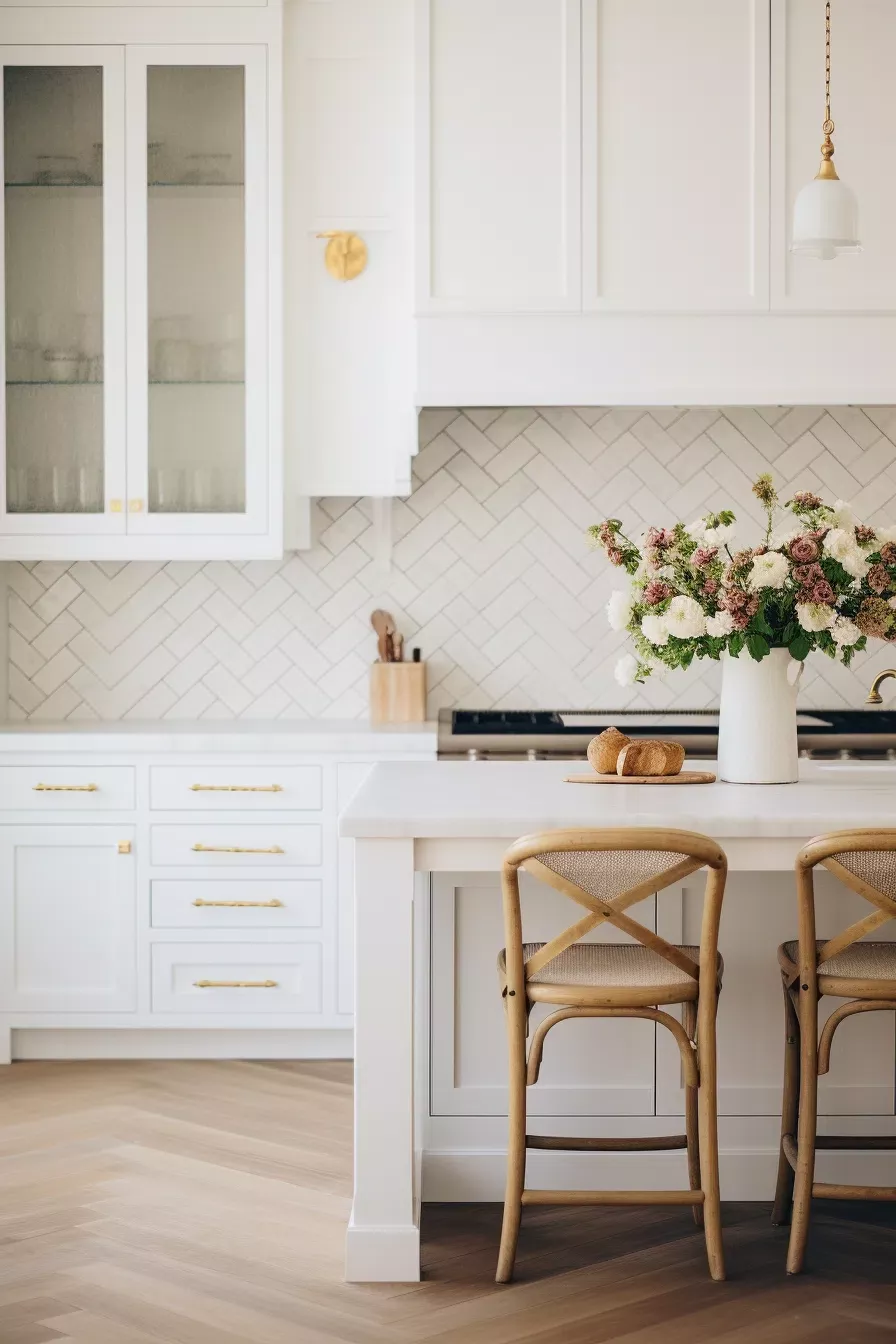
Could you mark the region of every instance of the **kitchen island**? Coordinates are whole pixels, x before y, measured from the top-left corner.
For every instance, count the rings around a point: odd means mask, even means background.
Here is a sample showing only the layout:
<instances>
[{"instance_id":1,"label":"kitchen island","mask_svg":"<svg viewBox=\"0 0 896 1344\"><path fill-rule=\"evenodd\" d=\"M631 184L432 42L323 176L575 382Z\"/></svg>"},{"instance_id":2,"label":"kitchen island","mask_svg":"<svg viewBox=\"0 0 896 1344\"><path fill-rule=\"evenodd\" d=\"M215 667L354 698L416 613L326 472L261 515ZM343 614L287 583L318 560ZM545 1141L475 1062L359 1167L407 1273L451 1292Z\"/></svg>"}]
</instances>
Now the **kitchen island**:
<instances>
[{"instance_id":1,"label":"kitchen island","mask_svg":"<svg viewBox=\"0 0 896 1344\"><path fill-rule=\"evenodd\" d=\"M730 873L719 941L726 964L719 1023L720 1137L723 1198L771 1198L776 1158L781 1064L781 999L775 955L777 944L797 931L791 870L799 848L815 834L848 827L896 825L896 766L876 763L802 762L800 782L790 785L576 786L563 778L586 767L565 762L378 764L341 816L341 834L356 841L355 1188L346 1257L346 1278L355 1281L414 1281L420 1274L419 1216L421 1199L499 1199L503 1158L503 1023L493 964L502 939L497 878L505 848L521 835L556 827L661 826L699 831L717 839L728 855ZM648 1023L588 1023L579 1043L532 1116L546 1116L545 1133L660 1133L673 1131L681 1092L676 1065ZM894 1028L891 1014L870 1014L846 1024L820 1092L820 1128L857 1133L894 1133ZM681 1184L680 1154L553 1154L529 1166L529 1185L655 1186ZM686 941L699 921L702 881L698 874L655 904L656 928L670 940ZM892 1180L892 1154L826 1153L827 1168L847 1179ZM822 874L819 883L819 933L868 909ZM524 933L539 938L558 930L569 907L523 892ZM485 1076L480 1041L492 1043ZM610 1025L618 1036L594 1033Z\"/></svg>"}]
</instances>

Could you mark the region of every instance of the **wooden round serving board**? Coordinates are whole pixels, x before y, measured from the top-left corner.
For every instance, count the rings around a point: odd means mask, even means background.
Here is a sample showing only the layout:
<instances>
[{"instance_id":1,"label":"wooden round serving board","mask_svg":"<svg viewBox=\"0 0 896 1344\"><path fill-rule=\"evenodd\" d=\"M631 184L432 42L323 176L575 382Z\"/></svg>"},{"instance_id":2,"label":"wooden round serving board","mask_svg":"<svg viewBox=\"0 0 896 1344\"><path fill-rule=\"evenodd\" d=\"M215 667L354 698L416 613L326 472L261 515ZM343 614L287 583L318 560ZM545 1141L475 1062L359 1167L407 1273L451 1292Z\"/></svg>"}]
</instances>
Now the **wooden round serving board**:
<instances>
[{"instance_id":1,"label":"wooden round serving board","mask_svg":"<svg viewBox=\"0 0 896 1344\"><path fill-rule=\"evenodd\" d=\"M645 784L654 785L699 784L710 783L716 781L716 776L713 772L683 770L676 775L664 776L640 776L636 775L624 776L613 774L600 775L596 773L584 775L572 775L565 777L565 782L588 784Z\"/></svg>"}]
</instances>

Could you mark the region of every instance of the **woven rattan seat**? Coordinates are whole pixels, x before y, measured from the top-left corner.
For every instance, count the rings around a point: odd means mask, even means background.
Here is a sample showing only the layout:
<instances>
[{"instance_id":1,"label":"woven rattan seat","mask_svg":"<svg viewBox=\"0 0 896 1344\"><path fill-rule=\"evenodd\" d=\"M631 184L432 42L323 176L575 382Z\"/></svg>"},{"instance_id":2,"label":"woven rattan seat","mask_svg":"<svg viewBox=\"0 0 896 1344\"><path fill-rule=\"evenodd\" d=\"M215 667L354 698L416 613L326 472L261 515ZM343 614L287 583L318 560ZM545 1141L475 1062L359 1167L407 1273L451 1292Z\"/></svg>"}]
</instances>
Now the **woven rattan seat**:
<instances>
[{"instance_id":1,"label":"woven rattan seat","mask_svg":"<svg viewBox=\"0 0 896 1344\"><path fill-rule=\"evenodd\" d=\"M867 942L863 941L854 944L825 962L819 968L819 978L883 980L890 982L889 988L896 991L896 942ZM798 942L794 940L783 944L783 950L790 961L797 966L799 953ZM816 946L819 951L824 945L824 940L817 940Z\"/></svg>"},{"instance_id":2,"label":"woven rattan seat","mask_svg":"<svg viewBox=\"0 0 896 1344\"><path fill-rule=\"evenodd\" d=\"M656 988L664 990L664 1001L684 1001L697 998L697 982L688 973L648 948L635 944L579 942L559 954L533 975L528 982L531 996L541 1001L550 1001L549 987L640 988L649 991ZM523 960L528 960L546 944L538 942L523 944ZM696 962L700 959L698 946L680 945L679 950ZM498 958L499 974L506 972L506 951L502 949ZM667 991L675 992L675 1000L666 998Z\"/></svg>"}]
</instances>

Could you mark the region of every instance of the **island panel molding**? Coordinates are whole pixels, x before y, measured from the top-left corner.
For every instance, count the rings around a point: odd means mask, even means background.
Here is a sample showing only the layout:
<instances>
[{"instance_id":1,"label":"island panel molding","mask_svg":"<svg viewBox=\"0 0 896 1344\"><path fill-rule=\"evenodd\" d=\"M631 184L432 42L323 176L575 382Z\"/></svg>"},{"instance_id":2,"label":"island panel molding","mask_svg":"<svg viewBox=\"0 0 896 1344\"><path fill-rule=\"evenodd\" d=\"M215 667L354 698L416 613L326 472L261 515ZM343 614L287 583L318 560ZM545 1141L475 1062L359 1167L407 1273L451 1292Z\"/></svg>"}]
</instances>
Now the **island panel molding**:
<instances>
[{"instance_id":1,"label":"island panel molding","mask_svg":"<svg viewBox=\"0 0 896 1344\"><path fill-rule=\"evenodd\" d=\"M9 719L21 721L367 718L369 666L376 654L368 613L378 605L388 609L428 663L429 717L441 707L704 707L718 702L718 667L702 664L645 687L620 689L612 674L626 638L608 631L603 608L619 577L587 544L585 527L609 515L621 517L630 532L680 517L689 520L712 508L734 506L751 536L762 521L749 484L760 471L771 470L783 497L795 487L849 499L869 522L896 522L896 407L634 408L529 408L422 411L412 494L393 503L394 550L391 574L380 568L370 500L325 498L314 504L314 543L310 550L265 562L40 563L7 565ZM874 675L892 659L885 646L859 657L850 670L817 656L806 665L799 703L820 708L860 704Z\"/></svg>"}]
</instances>

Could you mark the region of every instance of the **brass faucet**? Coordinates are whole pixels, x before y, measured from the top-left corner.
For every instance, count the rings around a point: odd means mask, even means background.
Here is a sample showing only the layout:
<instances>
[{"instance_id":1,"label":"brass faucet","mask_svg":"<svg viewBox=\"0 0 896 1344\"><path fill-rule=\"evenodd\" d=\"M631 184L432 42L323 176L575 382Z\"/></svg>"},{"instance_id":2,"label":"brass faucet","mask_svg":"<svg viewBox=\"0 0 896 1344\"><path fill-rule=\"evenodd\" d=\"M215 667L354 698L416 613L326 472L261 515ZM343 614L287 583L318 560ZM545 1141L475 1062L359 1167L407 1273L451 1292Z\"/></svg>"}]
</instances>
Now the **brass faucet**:
<instances>
[{"instance_id":1,"label":"brass faucet","mask_svg":"<svg viewBox=\"0 0 896 1344\"><path fill-rule=\"evenodd\" d=\"M865 703L877 705L882 703L882 698L879 692L883 682L890 678L896 678L896 670L892 669L887 669L879 674L875 677Z\"/></svg>"}]
</instances>

